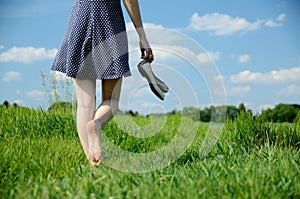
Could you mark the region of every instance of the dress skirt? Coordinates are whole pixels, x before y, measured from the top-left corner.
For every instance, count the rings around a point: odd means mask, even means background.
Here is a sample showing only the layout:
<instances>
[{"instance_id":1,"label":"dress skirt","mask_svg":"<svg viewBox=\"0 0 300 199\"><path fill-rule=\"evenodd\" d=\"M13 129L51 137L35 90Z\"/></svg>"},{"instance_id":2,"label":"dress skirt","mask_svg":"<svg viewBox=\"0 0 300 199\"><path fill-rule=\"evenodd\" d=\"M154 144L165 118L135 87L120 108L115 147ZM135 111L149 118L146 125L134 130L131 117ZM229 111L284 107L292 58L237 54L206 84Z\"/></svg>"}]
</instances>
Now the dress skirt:
<instances>
[{"instance_id":1,"label":"dress skirt","mask_svg":"<svg viewBox=\"0 0 300 199\"><path fill-rule=\"evenodd\" d=\"M64 73L70 77L82 79L114 79L130 75L130 71L128 57L128 43L124 18L120 0L76 0L73 7L65 35L60 48L58 51L52 66L52 70Z\"/></svg>"}]
</instances>

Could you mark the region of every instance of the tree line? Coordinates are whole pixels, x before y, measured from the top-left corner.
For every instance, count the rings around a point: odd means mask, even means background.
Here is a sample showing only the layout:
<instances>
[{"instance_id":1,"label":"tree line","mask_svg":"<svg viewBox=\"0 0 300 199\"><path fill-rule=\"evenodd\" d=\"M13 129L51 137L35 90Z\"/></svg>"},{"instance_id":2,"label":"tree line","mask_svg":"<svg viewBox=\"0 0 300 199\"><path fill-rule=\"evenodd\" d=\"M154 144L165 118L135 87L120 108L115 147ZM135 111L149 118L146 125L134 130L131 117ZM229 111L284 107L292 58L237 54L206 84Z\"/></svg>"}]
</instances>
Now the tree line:
<instances>
[{"instance_id":1,"label":"tree line","mask_svg":"<svg viewBox=\"0 0 300 199\"><path fill-rule=\"evenodd\" d=\"M252 114L251 110L247 110L243 103L241 103L238 107L230 105L214 106L206 107L202 109L201 108L191 107L184 107L181 112L182 115L187 116L193 119L194 121L209 122L213 121L214 122L223 122L227 119L233 119L243 112L250 112L252 116Z\"/></svg>"},{"instance_id":2,"label":"tree line","mask_svg":"<svg viewBox=\"0 0 300 199\"><path fill-rule=\"evenodd\" d=\"M212 106L202 109L194 107L184 107L180 114L190 117L195 121L210 122L210 121L217 122L221 122L225 119L233 119L243 112L248 112L254 117L260 117L263 121L279 123L286 122L291 123L300 118L300 105L296 104L285 104L281 103L275 106L273 109L269 108L263 111L259 114L253 115L252 111L246 108L242 102L238 107L233 106L229 105L217 106Z\"/></svg>"},{"instance_id":3,"label":"tree line","mask_svg":"<svg viewBox=\"0 0 300 199\"><path fill-rule=\"evenodd\" d=\"M296 104L278 104L272 109L268 108L270 109L263 110L260 116L261 117L266 121L277 122L293 122L296 118L299 119L298 117L300 117L300 111L299 113L300 107L300 105Z\"/></svg>"},{"instance_id":4,"label":"tree line","mask_svg":"<svg viewBox=\"0 0 300 199\"><path fill-rule=\"evenodd\" d=\"M248 112L255 117L260 117L263 121L274 122L278 123L287 122L292 123L296 119L300 119L300 104L285 104L281 103L275 106L273 109L269 108L263 111L259 114L253 115L251 110L246 108L242 102L237 107L232 105L212 106L201 109L196 107L185 107L180 111L174 110L166 114L181 114L187 116L191 118L195 121L208 122L222 122L228 119L233 119L243 112ZM73 108L74 104L67 102L58 102L51 105L48 109L48 111L59 110L69 110ZM128 114L132 116L139 116L139 112L130 110L128 111L123 111L119 110L119 114ZM18 104L15 103L11 104L7 101L4 101L2 106L10 107L8 106L18 107Z\"/></svg>"}]
</instances>

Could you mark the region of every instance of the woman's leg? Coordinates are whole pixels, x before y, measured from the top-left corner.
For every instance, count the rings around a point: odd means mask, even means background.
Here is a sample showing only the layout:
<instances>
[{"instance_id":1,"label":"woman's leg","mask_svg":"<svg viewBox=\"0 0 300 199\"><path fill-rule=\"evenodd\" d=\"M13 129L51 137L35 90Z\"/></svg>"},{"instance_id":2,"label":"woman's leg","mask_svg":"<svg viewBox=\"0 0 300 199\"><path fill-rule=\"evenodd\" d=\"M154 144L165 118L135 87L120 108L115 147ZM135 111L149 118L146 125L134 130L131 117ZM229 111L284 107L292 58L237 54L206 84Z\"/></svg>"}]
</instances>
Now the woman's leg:
<instances>
[{"instance_id":1,"label":"woman's leg","mask_svg":"<svg viewBox=\"0 0 300 199\"><path fill-rule=\"evenodd\" d=\"M88 134L89 138L89 148L90 156L89 160L92 165L97 166L101 163L102 157L102 153L100 141L99 133L104 126L111 120L116 113L118 109L119 100L120 96L122 82L122 78L118 79L102 80L102 103L97 110L95 114L94 119L88 122L87 127Z\"/></svg>"},{"instance_id":2,"label":"woman's leg","mask_svg":"<svg viewBox=\"0 0 300 199\"><path fill-rule=\"evenodd\" d=\"M88 122L93 119L95 110L96 82L95 80L74 79L74 84L76 93L77 101L77 118L76 116L77 124L77 129L81 144L86 155L89 159L89 146L88 133L86 127Z\"/></svg>"}]
</instances>

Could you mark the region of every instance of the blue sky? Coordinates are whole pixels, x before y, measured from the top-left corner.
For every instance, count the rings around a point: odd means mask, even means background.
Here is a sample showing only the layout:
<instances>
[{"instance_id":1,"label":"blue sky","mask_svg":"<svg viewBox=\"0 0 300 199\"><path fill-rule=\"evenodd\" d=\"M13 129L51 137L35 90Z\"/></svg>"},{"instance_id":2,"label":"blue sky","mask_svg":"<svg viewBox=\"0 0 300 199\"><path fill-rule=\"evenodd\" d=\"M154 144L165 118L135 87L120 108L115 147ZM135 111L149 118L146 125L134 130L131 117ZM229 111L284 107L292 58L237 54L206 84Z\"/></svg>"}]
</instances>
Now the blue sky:
<instances>
[{"instance_id":1,"label":"blue sky","mask_svg":"<svg viewBox=\"0 0 300 199\"><path fill-rule=\"evenodd\" d=\"M147 28L148 36L154 50L156 59L152 69L170 86L170 92L166 97L165 102L161 102L151 94L145 80L135 71L139 56L137 52L136 36L131 30L128 37L132 38L131 47L130 62L133 75L125 79L122 92L121 109L125 110L129 109L144 113L168 111L186 106L194 106L205 107L211 105L226 104L237 105L242 102L254 111L259 111L263 108L273 107L279 103L300 103L300 97L300 3L296 0L229 0L225 1L215 0L164 1L156 0L149 1L141 0L140 4L144 23ZM7 100L11 103L15 102L25 106L47 108L49 104L49 95L53 92L43 86L40 74L42 71L46 76L51 77L50 70L55 54L61 43L69 16L74 0L0 0L0 102ZM128 16L124 9L125 18L129 31L131 23ZM213 72L208 75L203 74L208 67ZM64 96L65 88L58 92ZM73 93L72 84L69 89ZM97 95L102 95L98 90ZM63 81L71 81L59 78Z\"/></svg>"}]
</instances>

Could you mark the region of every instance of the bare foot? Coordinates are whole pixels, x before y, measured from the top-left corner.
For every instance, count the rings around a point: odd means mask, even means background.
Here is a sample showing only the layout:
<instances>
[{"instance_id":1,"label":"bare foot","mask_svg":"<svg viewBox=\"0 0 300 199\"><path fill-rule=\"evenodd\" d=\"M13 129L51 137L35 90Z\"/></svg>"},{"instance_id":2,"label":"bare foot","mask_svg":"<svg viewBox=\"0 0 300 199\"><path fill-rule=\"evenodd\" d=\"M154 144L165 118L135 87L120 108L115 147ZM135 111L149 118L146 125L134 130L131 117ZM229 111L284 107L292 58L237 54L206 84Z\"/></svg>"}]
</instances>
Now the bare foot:
<instances>
[{"instance_id":1,"label":"bare foot","mask_svg":"<svg viewBox=\"0 0 300 199\"><path fill-rule=\"evenodd\" d=\"M94 166L99 166L103 158L103 154L102 152L99 134L100 130L94 120L88 122L86 128L87 128L89 147L89 154L88 158L91 165Z\"/></svg>"}]
</instances>

